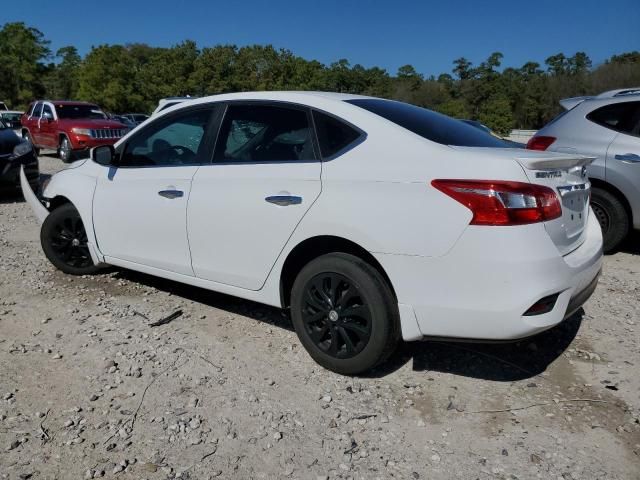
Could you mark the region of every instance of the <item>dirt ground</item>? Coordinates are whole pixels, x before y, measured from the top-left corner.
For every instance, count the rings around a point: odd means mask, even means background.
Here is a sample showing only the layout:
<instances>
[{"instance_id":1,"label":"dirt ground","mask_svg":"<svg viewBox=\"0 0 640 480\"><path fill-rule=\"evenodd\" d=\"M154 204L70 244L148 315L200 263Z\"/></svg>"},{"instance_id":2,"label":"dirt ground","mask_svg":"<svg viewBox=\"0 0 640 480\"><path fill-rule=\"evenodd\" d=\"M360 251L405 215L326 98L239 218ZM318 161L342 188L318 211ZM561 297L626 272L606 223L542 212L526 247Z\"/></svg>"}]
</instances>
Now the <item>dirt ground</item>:
<instances>
[{"instance_id":1,"label":"dirt ground","mask_svg":"<svg viewBox=\"0 0 640 480\"><path fill-rule=\"evenodd\" d=\"M635 235L621 252L607 257L599 287L584 309L549 332L516 344L487 345L434 342L403 344L388 364L367 377L349 378L330 373L317 366L300 346L287 317L276 309L128 271L112 270L93 277L71 277L54 270L40 250L36 220L21 198L0 199L0 479L72 479L95 478L148 479L274 478L327 479L640 479L640 239ZM41 157L42 172L57 171L63 165L53 157ZM153 327L148 324L180 309L184 314L166 325Z\"/></svg>"}]
</instances>

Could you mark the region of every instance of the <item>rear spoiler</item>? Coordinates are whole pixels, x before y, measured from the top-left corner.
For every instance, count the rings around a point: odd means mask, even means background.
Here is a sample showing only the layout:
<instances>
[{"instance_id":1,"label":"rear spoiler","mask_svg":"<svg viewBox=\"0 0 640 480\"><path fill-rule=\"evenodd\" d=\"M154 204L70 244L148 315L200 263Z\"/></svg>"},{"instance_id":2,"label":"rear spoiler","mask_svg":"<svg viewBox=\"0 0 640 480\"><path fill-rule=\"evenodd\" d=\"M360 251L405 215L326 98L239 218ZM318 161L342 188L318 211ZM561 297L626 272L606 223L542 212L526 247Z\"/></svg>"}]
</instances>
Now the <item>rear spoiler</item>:
<instances>
[{"instance_id":1,"label":"rear spoiler","mask_svg":"<svg viewBox=\"0 0 640 480\"><path fill-rule=\"evenodd\" d=\"M529 170L545 170L562 169L587 166L593 162L596 158L579 154L574 155L570 154L552 154L545 156L525 156L515 157L516 161Z\"/></svg>"},{"instance_id":2,"label":"rear spoiler","mask_svg":"<svg viewBox=\"0 0 640 480\"><path fill-rule=\"evenodd\" d=\"M591 96L582 96L578 97L575 97L563 99L559 101L560 105L566 110L570 110L579 104L586 100L593 98L595 98Z\"/></svg>"}]
</instances>

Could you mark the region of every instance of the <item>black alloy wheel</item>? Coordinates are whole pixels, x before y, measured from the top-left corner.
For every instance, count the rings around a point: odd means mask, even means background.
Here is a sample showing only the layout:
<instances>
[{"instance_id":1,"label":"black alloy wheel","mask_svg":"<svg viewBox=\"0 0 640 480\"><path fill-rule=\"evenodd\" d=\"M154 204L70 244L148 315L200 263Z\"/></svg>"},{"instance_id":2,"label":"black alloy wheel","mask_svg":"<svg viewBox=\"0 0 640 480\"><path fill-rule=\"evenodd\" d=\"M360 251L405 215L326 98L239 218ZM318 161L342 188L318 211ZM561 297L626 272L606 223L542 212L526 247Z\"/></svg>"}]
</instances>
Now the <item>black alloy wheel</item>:
<instances>
[{"instance_id":1,"label":"black alloy wheel","mask_svg":"<svg viewBox=\"0 0 640 480\"><path fill-rule=\"evenodd\" d=\"M400 321L397 301L387 281L379 271L361 258L347 253L336 252L323 255L312 260L303 267L295 279L291 291L291 317L294 328L303 346L314 360L323 367L341 374L354 375L362 373L385 361L394 351L400 339Z\"/></svg>"},{"instance_id":2,"label":"black alloy wheel","mask_svg":"<svg viewBox=\"0 0 640 480\"><path fill-rule=\"evenodd\" d=\"M304 297L304 306L302 310L302 318L308 335L319 349L332 357L339 359L352 358L363 350L369 341L371 334L372 322L370 310L357 286L351 281L342 275L331 272L327 272L315 276L306 285Z\"/></svg>"},{"instance_id":3,"label":"black alloy wheel","mask_svg":"<svg viewBox=\"0 0 640 480\"><path fill-rule=\"evenodd\" d=\"M41 230L41 243L44 253L54 266L66 273L80 275L95 273L98 269L94 264L89 250L88 239L82 220L78 212L72 204L66 204L54 210L46 217Z\"/></svg>"}]
</instances>

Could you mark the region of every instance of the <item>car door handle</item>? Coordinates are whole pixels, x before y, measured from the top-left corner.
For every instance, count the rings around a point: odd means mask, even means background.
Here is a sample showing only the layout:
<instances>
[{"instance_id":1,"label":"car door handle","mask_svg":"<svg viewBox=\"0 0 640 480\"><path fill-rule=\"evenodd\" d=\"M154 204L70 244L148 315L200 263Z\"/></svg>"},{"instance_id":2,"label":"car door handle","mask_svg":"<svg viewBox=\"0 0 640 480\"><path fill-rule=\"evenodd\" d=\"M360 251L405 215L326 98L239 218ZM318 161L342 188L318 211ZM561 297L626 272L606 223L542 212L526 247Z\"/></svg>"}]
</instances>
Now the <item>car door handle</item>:
<instances>
[{"instance_id":1,"label":"car door handle","mask_svg":"<svg viewBox=\"0 0 640 480\"><path fill-rule=\"evenodd\" d=\"M626 153L628 154L616 154L614 158L617 160L620 160L626 163L640 163L640 156L636 154L630 153Z\"/></svg>"},{"instance_id":2,"label":"car door handle","mask_svg":"<svg viewBox=\"0 0 640 480\"><path fill-rule=\"evenodd\" d=\"M179 190L163 190L158 192L158 196L159 195L165 198L171 199L180 198L184 196L184 192Z\"/></svg>"},{"instance_id":3,"label":"car door handle","mask_svg":"<svg viewBox=\"0 0 640 480\"><path fill-rule=\"evenodd\" d=\"M269 196L265 198L265 201L281 206L297 205L302 203L302 197L290 195L275 195L273 196Z\"/></svg>"}]
</instances>

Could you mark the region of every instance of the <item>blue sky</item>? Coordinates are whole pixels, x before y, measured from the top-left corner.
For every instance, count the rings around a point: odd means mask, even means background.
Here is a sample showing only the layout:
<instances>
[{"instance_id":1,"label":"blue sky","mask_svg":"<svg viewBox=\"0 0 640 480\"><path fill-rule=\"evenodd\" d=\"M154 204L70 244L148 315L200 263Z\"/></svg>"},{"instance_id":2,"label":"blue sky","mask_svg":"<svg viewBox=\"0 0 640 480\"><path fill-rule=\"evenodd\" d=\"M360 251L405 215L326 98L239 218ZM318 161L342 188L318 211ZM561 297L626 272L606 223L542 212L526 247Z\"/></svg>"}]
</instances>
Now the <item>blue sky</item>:
<instances>
[{"instance_id":1,"label":"blue sky","mask_svg":"<svg viewBox=\"0 0 640 480\"><path fill-rule=\"evenodd\" d=\"M328 63L344 58L367 67L380 66L394 74L400 65L411 64L420 72L426 75L450 72L453 59L463 56L478 64L494 51L504 52L503 66L520 66L529 59L542 63L548 56L560 52L569 54L584 50L597 65L612 54L640 49L640 0L603 0L467 1L345 0L247 0L243 1L171 0L108 0L104 1L38 0L4 0L0 9L0 23L22 21L41 30L50 41L52 50L67 45L76 45L83 55L94 45L141 42L156 46L170 46L186 39L193 39L201 47L224 43L243 45L258 43L289 49L298 55Z\"/></svg>"}]
</instances>

